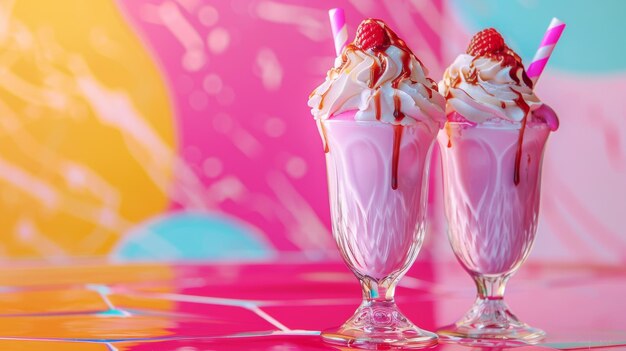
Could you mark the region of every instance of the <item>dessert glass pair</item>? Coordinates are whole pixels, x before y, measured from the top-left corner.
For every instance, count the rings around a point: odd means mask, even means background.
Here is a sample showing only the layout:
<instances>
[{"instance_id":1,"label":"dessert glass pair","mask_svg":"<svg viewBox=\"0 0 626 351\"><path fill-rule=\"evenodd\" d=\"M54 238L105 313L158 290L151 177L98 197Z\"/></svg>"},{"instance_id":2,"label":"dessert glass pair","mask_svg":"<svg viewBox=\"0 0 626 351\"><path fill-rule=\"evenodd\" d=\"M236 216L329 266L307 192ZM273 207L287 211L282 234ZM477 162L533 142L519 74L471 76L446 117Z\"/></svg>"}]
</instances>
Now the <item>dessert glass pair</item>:
<instances>
[{"instance_id":1,"label":"dessert glass pair","mask_svg":"<svg viewBox=\"0 0 626 351\"><path fill-rule=\"evenodd\" d=\"M479 339L498 339L532 341L540 339L544 333L521 322L510 312L503 299L505 284L527 257L533 242L537 225L543 150L550 131L544 124L528 125L522 130L508 126L479 127L457 122L449 122L439 135L421 124L399 127L382 123L332 119L318 122L325 144L333 233L344 260L360 281L363 292L363 301L353 316L338 329L322 332L323 339L335 343L368 347L382 344L407 347L424 347L438 342L435 334L417 328L398 310L394 301L394 291L398 282L415 260L424 238L426 205L430 153L436 138L442 152L445 208L449 224L448 236L455 255L474 280L478 291L476 302L466 315L455 324L441 329L438 334L464 341Z\"/></svg>"},{"instance_id":2,"label":"dessert glass pair","mask_svg":"<svg viewBox=\"0 0 626 351\"><path fill-rule=\"evenodd\" d=\"M437 343L437 335L418 328L399 311L394 301L395 286L415 260L424 238L428 171L431 149L438 138L442 155L445 212L449 223L449 239L455 255L474 280L478 291L476 302L467 314L455 324L439 330L439 334L463 342L479 340L512 340L530 342L540 339L544 333L521 322L510 312L503 300L505 283L525 260L534 240L537 225L543 149L550 131L559 127L556 115L533 92L534 83L526 73L520 57L506 45L501 35L491 27L474 35L465 54L461 54L447 69L439 85L427 77L428 71L403 41L382 20L368 19L360 24L354 41L341 51L325 80L308 98L324 143L329 187L333 234L343 258L360 282L363 290L363 301L353 316L339 328L323 332L322 337L331 343L372 348L429 346Z\"/></svg>"}]
</instances>

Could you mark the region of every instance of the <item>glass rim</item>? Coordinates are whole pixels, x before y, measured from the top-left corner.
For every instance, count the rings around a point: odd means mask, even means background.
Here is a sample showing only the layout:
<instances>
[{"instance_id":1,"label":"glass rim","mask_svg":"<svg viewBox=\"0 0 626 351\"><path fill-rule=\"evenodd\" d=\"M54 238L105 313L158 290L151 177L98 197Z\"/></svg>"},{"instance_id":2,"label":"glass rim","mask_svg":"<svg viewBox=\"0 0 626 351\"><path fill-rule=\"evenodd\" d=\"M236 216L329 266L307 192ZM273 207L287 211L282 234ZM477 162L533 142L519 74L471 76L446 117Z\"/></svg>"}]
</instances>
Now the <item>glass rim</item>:
<instances>
[{"instance_id":1,"label":"glass rim","mask_svg":"<svg viewBox=\"0 0 626 351\"><path fill-rule=\"evenodd\" d=\"M410 127L425 126L429 126L429 124L425 122L415 120L415 123L405 124L398 124L390 123L379 120L366 120L344 119L320 119L316 118L315 121L321 123L349 123L364 124L368 124L386 126L397 126ZM442 128L437 128L440 129Z\"/></svg>"},{"instance_id":2,"label":"glass rim","mask_svg":"<svg viewBox=\"0 0 626 351\"><path fill-rule=\"evenodd\" d=\"M522 127L522 123L506 123L508 124L500 123L480 123L474 124L466 122L450 121L446 121L444 128L441 129L444 130L449 127L458 128L472 128L481 129L504 130L520 130ZM546 123L542 122L534 122L530 123L526 123L525 128L540 129L549 129L549 127Z\"/></svg>"}]
</instances>

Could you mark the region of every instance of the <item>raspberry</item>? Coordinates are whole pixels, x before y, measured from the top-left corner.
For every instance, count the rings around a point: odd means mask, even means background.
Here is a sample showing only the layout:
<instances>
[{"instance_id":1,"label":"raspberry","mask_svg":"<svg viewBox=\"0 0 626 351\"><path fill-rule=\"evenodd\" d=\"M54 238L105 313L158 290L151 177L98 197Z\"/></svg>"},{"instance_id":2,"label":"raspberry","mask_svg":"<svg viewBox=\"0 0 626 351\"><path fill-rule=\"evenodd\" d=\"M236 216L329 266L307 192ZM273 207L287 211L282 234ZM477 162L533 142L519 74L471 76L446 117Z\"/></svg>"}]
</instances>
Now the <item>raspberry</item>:
<instances>
[{"instance_id":1,"label":"raspberry","mask_svg":"<svg viewBox=\"0 0 626 351\"><path fill-rule=\"evenodd\" d=\"M467 54L474 56L482 56L489 53L498 53L505 49L505 45L503 37L493 28L487 28L475 34L470 43L467 50Z\"/></svg>"},{"instance_id":2,"label":"raspberry","mask_svg":"<svg viewBox=\"0 0 626 351\"><path fill-rule=\"evenodd\" d=\"M362 50L372 49L377 50L384 50L390 45L390 41L385 29L383 21L372 19L365 19L358 27L354 44Z\"/></svg>"},{"instance_id":3,"label":"raspberry","mask_svg":"<svg viewBox=\"0 0 626 351\"><path fill-rule=\"evenodd\" d=\"M522 60L520 56L507 46L505 44L505 47L503 51L504 55L510 56L513 57L518 64L522 64Z\"/></svg>"}]
</instances>

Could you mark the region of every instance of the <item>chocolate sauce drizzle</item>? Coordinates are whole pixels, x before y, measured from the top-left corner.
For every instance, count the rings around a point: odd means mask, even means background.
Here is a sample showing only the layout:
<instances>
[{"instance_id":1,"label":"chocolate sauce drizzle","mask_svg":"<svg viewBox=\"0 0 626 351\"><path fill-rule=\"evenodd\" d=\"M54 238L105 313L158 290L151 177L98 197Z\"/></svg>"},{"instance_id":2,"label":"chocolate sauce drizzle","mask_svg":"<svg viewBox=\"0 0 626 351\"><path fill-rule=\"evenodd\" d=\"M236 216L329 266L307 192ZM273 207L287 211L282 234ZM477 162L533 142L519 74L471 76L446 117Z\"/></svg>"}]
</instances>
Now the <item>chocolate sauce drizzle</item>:
<instances>
[{"instance_id":1,"label":"chocolate sauce drizzle","mask_svg":"<svg viewBox=\"0 0 626 351\"><path fill-rule=\"evenodd\" d=\"M521 70L521 76L524 83L532 89L533 83L527 75L521 62L518 55L513 56L511 51L508 53L487 53L481 56L477 56L473 58L470 64L470 68L468 73L463 73L466 82L470 84L477 85L478 83L478 71L475 66L475 62L479 59L484 57L499 61L502 67L510 67L509 74L510 78L518 85L520 84L520 80L518 74ZM460 75L457 75L449 86L457 88L461 81Z\"/></svg>"},{"instance_id":2,"label":"chocolate sauce drizzle","mask_svg":"<svg viewBox=\"0 0 626 351\"><path fill-rule=\"evenodd\" d=\"M376 113L375 112L376 120L380 121L381 119L381 103L380 90L378 90L374 95L373 97L375 105Z\"/></svg>"},{"instance_id":3,"label":"chocolate sauce drizzle","mask_svg":"<svg viewBox=\"0 0 626 351\"><path fill-rule=\"evenodd\" d=\"M462 81L460 75L456 75L452 80L451 84L450 82L450 87L457 88L458 86L461 82ZM448 89L448 94L450 94L450 92ZM470 64L473 65L473 62Z\"/></svg>"},{"instance_id":4,"label":"chocolate sauce drizzle","mask_svg":"<svg viewBox=\"0 0 626 351\"><path fill-rule=\"evenodd\" d=\"M411 73L410 65L412 57L421 64L421 63L407 46L403 40L399 39L397 35L386 26L384 27L392 45L396 45L402 52L401 58L402 66L401 72L392 81L391 86L395 89L393 98L394 102L394 110L393 114L396 124L393 125L394 136L393 139L393 144L391 184L392 189L395 190L398 188L398 168L399 164L401 140L404 127L400 124L406 115L402 111L401 100L397 93L397 90L401 81L410 77Z\"/></svg>"},{"instance_id":5,"label":"chocolate sauce drizzle","mask_svg":"<svg viewBox=\"0 0 626 351\"><path fill-rule=\"evenodd\" d=\"M527 119L530 108L528 104L525 101L521 93L511 88L510 90L517 95L517 98L514 100L517 105L524 113L524 115L518 138L518 145L515 159L514 178L514 183L517 187L520 181L520 167L522 155L523 144L523 140Z\"/></svg>"},{"instance_id":6,"label":"chocolate sauce drizzle","mask_svg":"<svg viewBox=\"0 0 626 351\"><path fill-rule=\"evenodd\" d=\"M388 56L384 51L376 51L375 54L381 63L379 65L377 60L373 60L372 66L370 70L370 79L367 86L371 89L374 88L380 79L386 68Z\"/></svg>"},{"instance_id":7,"label":"chocolate sauce drizzle","mask_svg":"<svg viewBox=\"0 0 626 351\"><path fill-rule=\"evenodd\" d=\"M520 85L520 80L518 76L520 72L523 81L528 87L532 89L533 83L527 75L525 71L520 57L511 50L507 48L501 52L495 53L488 53L482 56L477 56L470 62L470 69L468 73L464 75L465 81L470 84L478 85L478 77L477 70L474 64L477 59L484 57L488 57L500 61L501 67L510 67L509 74L510 78L518 85ZM521 93L514 89L509 89L518 96L513 100L519 108L524 112L524 116L521 122L521 126L518 138L518 143L515 160L514 171L514 183L517 187L520 181L520 172L523 147L523 141L528 115L530 111L530 107L525 101ZM461 81L460 75L456 75L449 84L450 87L457 88ZM445 98L450 100L453 96L448 88ZM448 147L452 146L450 135L450 131L446 128L449 140ZM506 109L506 105L502 100L500 105L502 109ZM484 91L490 95L494 95Z\"/></svg>"},{"instance_id":8,"label":"chocolate sauce drizzle","mask_svg":"<svg viewBox=\"0 0 626 351\"><path fill-rule=\"evenodd\" d=\"M474 61L472 61L470 65L470 69L469 74L465 75L465 78L467 83L476 85L478 82L478 75L476 67L474 65Z\"/></svg>"},{"instance_id":9,"label":"chocolate sauce drizzle","mask_svg":"<svg viewBox=\"0 0 626 351\"><path fill-rule=\"evenodd\" d=\"M398 169L400 153L400 147L402 136L403 130L403 126L399 124L394 124L393 127L394 136L393 139L393 146L392 163L391 186L394 191L398 188Z\"/></svg>"},{"instance_id":10,"label":"chocolate sauce drizzle","mask_svg":"<svg viewBox=\"0 0 626 351\"><path fill-rule=\"evenodd\" d=\"M398 37L383 21L376 19L371 20L376 21L385 31L388 41L385 45L371 49L376 59L374 61L370 70L370 78L367 86L371 89L376 88L382 76L387 68L389 58L386 49L390 46L396 46L401 52L401 58L402 64L401 71L391 82L392 88L397 89L402 81L410 78L411 72L411 60L414 59L422 66L422 62L416 57L403 40ZM353 42L346 46L341 56L341 63L338 67L330 69L329 76L340 74L345 67L350 64L348 54L351 52L364 51ZM375 104L377 111L377 116L380 116L380 94L374 94ZM430 98L432 98L432 90L437 88L435 82L431 80L431 87L424 85ZM321 94L321 99L319 105L320 110L323 106L325 97L328 91ZM397 116L401 105L395 104L394 116Z\"/></svg>"},{"instance_id":11,"label":"chocolate sauce drizzle","mask_svg":"<svg viewBox=\"0 0 626 351\"><path fill-rule=\"evenodd\" d=\"M318 105L318 109L321 110L323 107L324 100L326 96L330 91L330 88L323 93L321 95L320 101Z\"/></svg>"},{"instance_id":12,"label":"chocolate sauce drizzle","mask_svg":"<svg viewBox=\"0 0 626 351\"><path fill-rule=\"evenodd\" d=\"M321 121L318 121L320 130L321 131L323 143L324 153L328 153L330 151L329 148L327 136L326 131L324 125Z\"/></svg>"},{"instance_id":13,"label":"chocolate sauce drizzle","mask_svg":"<svg viewBox=\"0 0 626 351\"><path fill-rule=\"evenodd\" d=\"M373 19L384 29L389 42L380 47L371 48L375 58L370 71L370 75L368 87L376 90L372 97L374 100L374 106L376 110L376 119L381 120L382 114L380 89L376 87L381 85L380 79L387 69L389 57L385 50L392 45L399 49L401 53L401 61L402 65L400 73L392 79L391 84L392 88L397 90L403 80L410 79L411 73L411 62L413 58L422 66L421 62L407 46L405 42L401 39L381 20ZM402 135L404 127L400 123L406 117L402 110L400 97L395 90L393 98L394 106L393 116L394 118L393 129L393 149L391 173L391 187L395 190L398 186L398 167L400 156L400 148ZM354 43L350 43L344 50L341 57L343 62L338 67L331 70L332 73L338 74L349 64L348 53L356 51L363 51ZM437 88L435 82L430 79L431 87L424 85L430 98L432 98L432 90ZM321 96L320 108L321 110L326 93ZM325 151L327 152L328 147L325 141Z\"/></svg>"}]
</instances>

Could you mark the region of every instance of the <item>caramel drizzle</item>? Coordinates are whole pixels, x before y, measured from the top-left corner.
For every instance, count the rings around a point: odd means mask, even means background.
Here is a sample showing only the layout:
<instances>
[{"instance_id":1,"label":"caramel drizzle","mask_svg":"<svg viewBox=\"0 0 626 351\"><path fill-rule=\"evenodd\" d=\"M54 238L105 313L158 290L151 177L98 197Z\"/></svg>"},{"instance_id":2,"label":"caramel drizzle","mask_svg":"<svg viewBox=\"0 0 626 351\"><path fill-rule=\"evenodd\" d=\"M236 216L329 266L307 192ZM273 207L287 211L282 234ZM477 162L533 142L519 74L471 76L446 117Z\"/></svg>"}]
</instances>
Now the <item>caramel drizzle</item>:
<instances>
[{"instance_id":1,"label":"caramel drizzle","mask_svg":"<svg viewBox=\"0 0 626 351\"><path fill-rule=\"evenodd\" d=\"M518 85L520 84L520 80L517 75L517 73L519 69L519 67L511 67L509 71L509 75L512 80Z\"/></svg>"},{"instance_id":2,"label":"caramel drizzle","mask_svg":"<svg viewBox=\"0 0 626 351\"><path fill-rule=\"evenodd\" d=\"M399 164L401 140L404 127L400 123L405 116L402 111L401 100L396 91L394 91L393 102L394 100L394 110L393 114L395 122L393 126L394 135L393 140L393 148L391 173L391 186L394 191L398 188L398 168ZM390 41L390 45L398 47L401 51L401 60L402 64L401 71L391 82L392 88L397 89L403 80L410 78L411 72L410 66L411 64L411 59L415 59L423 67L421 62L407 46L405 42L397 36L397 34L390 29L382 21L377 20L385 30L386 34ZM379 101L377 107L377 119L381 112ZM386 47L374 51L385 52ZM380 93L377 93L377 99L380 99ZM384 60L389 59L385 53ZM370 81L370 87L374 87ZM376 82L378 83L379 76Z\"/></svg>"},{"instance_id":3,"label":"caramel drizzle","mask_svg":"<svg viewBox=\"0 0 626 351\"><path fill-rule=\"evenodd\" d=\"M518 96L513 100L516 104L524 113L518 138L518 143L515 160L514 171L514 183L517 187L520 181L520 175L521 161L523 149L523 141L528 115L530 111L530 107L525 101L521 93L512 88L509 89ZM503 54L488 54L484 56L499 60L502 67L510 67L509 74L510 78L519 86L520 82L518 74L521 70L521 76L524 83L532 89L533 84L527 75L521 62L515 56ZM464 76L467 83L480 86L478 84L478 78L477 71L474 65L475 61L483 56L477 56L471 61L469 74ZM456 75L450 83L451 87L457 88L461 81L460 75ZM449 138L448 147L452 147L451 138L451 133L446 123L446 132ZM453 97L449 90L444 98L449 99ZM501 100L500 105L502 109L506 109L506 104ZM490 94L483 88L486 93L493 96L493 94Z\"/></svg>"},{"instance_id":4,"label":"caramel drizzle","mask_svg":"<svg viewBox=\"0 0 626 351\"><path fill-rule=\"evenodd\" d=\"M320 103L319 101L318 108L319 110L323 109L323 106L326 95L330 92L331 89L330 88L325 91L325 92L321 94Z\"/></svg>"},{"instance_id":5,"label":"caramel drizzle","mask_svg":"<svg viewBox=\"0 0 626 351\"><path fill-rule=\"evenodd\" d=\"M508 54L498 53L488 53L481 56L477 56L473 58L470 64L470 70L469 74L465 76L467 83L476 85L478 82L478 78L477 71L474 65L475 61L483 57L490 58L499 61L502 67L510 67L509 74L510 78L518 85L521 83L517 73L521 72L522 79L526 85L533 89L533 83L527 75L521 62L514 56Z\"/></svg>"},{"instance_id":6,"label":"caramel drizzle","mask_svg":"<svg viewBox=\"0 0 626 351\"><path fill-rule=\"evenodd\" d=\"M522 79L527 86L531 89L535 88L534 87L534 84L532 80L529 78L525 70L522 70Z\"/></svg>"},{"instance_id":7,"label":"caramel drizzle","mask_svg":"<svg viewBox=\"0 0 626 351\"><path fill-rule=\"evenodd\" d=\"M446 122L444 128L446 133L448 137L448 140L447 147L450 148L452 147L452 133L451 129L450 124Z\"/></svg>"},{"instance_id":8,"label":"caramel drizzle","mask_svg":"<svg viewBox=\"0 0 626 351\"><path fill-rule=\"evenodd\" d=\"M340 73L346 65L349 65L350 61L348 55L347 56L348 51L344 50L342 53L341 58L342 56L342 62L339 67L335 68L334 67L330 69L327 75L329 77L340 74ZM330 86L324 93L320 94L320 101L318 105L318 109L320 110L323 108L325 99L330 90ZM317 94L317 89L316 89L309 95L309 99L316 94Z\"/></svg>"},{"instance_id":9,"label":"caramel drizzle","mask_svg":"<svg viewBox=\"0 0 626 351\"><path fill-rule=\"evenodd\" d=\"M410 79L411 71L411 60L414 59L422 66L422 62L416 57L403 40L380 20L376 20L384 29L389 40L389 44L382 47L372 49L376 57L370 71L370 78L367 86L371 89L376 87L387 68L389 58L385 51L389 46L393 45L400 49L402 65L401 72L390 82L393 88L397 90L401 82L405 79ZM400 124L405 115L402 111L401 100L395 91L393 98L394 104L394 122L393 126L394 130L391 185L394 190L398 188L398 167L400 155L400 147L403 130L403 126ZM338 74L349 64L348 53L362 50L352 43L344 49L341 56L342 62L337 68L330 69L329 75ZM382 112L380 91L377 87L377 90L373 96L376 112L376 119L380 121ZM434 81L430 80L431 87L424 85L430 98L432 98L432 91L438 89ZM328 91L321 94L321 98L318 109L322 109L326 95ZM328 145L326 139L324 143L325 152L328 152ZM321 128L324 140L326 137L323 124Z\"/></svg>"},{"instance_id":10,"label":"caramel drizzle","mask_svg":"<svg viewBox=\"0 0 626 351\"><path fill-rule=\"evenodd\" d=\"M319 127L321 132L322 136L323 143L324 153L328 153L330 151L329 148L328 140L325 128L323 122L318 120Z\"/></svg>"},{"instance_id":11,"label":"caramel drizzle","mask_svg":"<svg viewBox=\"0 0 626 351\"><path fill-rule=\"evenodd\" d=\"M374 60L372 67L370 71L370 79L367 86L371 89L374 88L387 68L388 55L383 51L375 51L376 56L380 62L380 66L376 60Z\"/></svg>"},{"instance_id":12,"label":"caramel drizzle","mask_svg":"<svg viewBox=\"0 0 626 351\"><path fill-rule=\"evenodd\" d=\"M518 145L515 159L514 178L514 183L517 187L520 181L520 170L522 154L523 144L523 140L527 119L530 108L528 104L525 101L521 93L511 88L510 90L517 95L517 98L514 100L517 105L524 113L524 115L518 138Z\"/></svg>"},{"instance_id":13,"label":"caramel drizzle","mask_svg":"<svg viewBox=\"0 0 626 351\"><path fill-rule=\"evenodd\" d=\"M533 83L526 73L519 57L520 56L501 53L489 53L489 54L474 57L470 64L470 70L468 74L463 73L466 83L480 86L486 93L493 96L493 94L489 94L483 87L478 84L478 78L477 70L474 64L476 60L482 57L487 57L499 60L502 67L510 67L509 74L510 78L518 85L520 85L520 81L518 74L521 70L521 77L525 84L532 89ZM513 100L516 104L524 113L518 138L518 143L515 160L513 181L516 186L520 183L520 175L521 161L523 149L523 141L528 115L530 111L530 107L525 101L521 93L512 88L509 89L518 96ZM448 77L449 86L456 89L461 82L460 74L450 79ZM451 136L451 132L446 122L446 132L448 136L448 147L452 147ZM445 96L446 100L454 97L448 88ZM506 108L505 102L501 101L500 105L502 109ZM528 160L530 163L530 154Z\"/></svg>"},{"instance_id":14,"label":"caramel drizzle","mask_svg":"<svg viewBox=\"0 0 626 351\"><path fill-rule=\"evenodd\" d=\"M388 62L388 56L385 51L391 45L396 46L402 52L401 57L402 64L401 71L391 82L392 88L397 89L402 80L410 78L411 71L410 69L411 59L415 59L422 66L420 61L407 46L405 42L396 35L383 21L374 19L384 28L387 38L389 38L389 45L385 45L381 47L372 49L376 57L370 71L370 78L368 84L369 89L375 88L379 83L380 79L386 70ZM341 57L342 61L338 68L333 68L329 71L329 75L338 74L349 64L348 53L356 51L363 51L352 42L343 51ZM321 94L321 99L318 108L322 109L328 91ZM375 101L377 108L377 120L380 113L380 101ZM430 88L425 86L430 98L432 98L432 90L435 85ZM397 110L401 108L400 104L394 103L394 108ZM400 115L399 111L394 111L394 116ZM378 97L375 99L380 99L379 93Z\"/></svg>"},{"instance_id":15,"label":"caramel drizzle","mask_svg":"<svg viewBox=\"0 0 626 351\"><path fill-rule=\"evenodd\" d=\"M474 62L473 60L470 64L470 68L469 75L468 73L465 77L467 83L476 85L478 82L478 75L476 67L474 66Z\"/></svg>"},{"instance_id":16,"label":"caramel drizzle","mask_svg":"<svg viewBox=\"0 0 626 351\"><path fill-rule=\"evenodd\" d=\"M375 105L375 112L376 120L380 121L381 119L381 110L382 112L381 105L381 101L380 90L378 90L373 97Z\"/></svg>"},{"instance_id":17,"label":"caramel drizzle","mask_svg":"<svg viewBox=\"0 0 626 351\"><path fill-rule=\"evenodd\" d=\"M450 83L450 87L454 88L458 88L458 87L462 80L460 75L457 75L452 78L452 82Z\"/></svg>"},{"instance_id":18,"label":"caramel drizzle","mask_svg":"<svg viewBox=\"0 0 626 351\"><path fill-rule=\"evenodd\" d=\"M514 64L509 64L506 59L501 62L503 67L510 66L509 75L514 82L518 85L520 84L520 80L517 73L521 72L521 76L524 83L531 89L533 88L533 83L526 73L522 64L516 60Z\"/></svg>"},{"instance_id":19,"label":"caramel drizzle","mask_svg":"<svg viewBox=\"0 0 626 351\"><path fill-rule=\"evenodd\" d=\"M392 167L391 169L392 173L391 176L391 186L394 191L398 188L398 169L400 154L400 147L402 136L403 130L403 126L399 124L393 124L393 130L394 134L393 141Z\"/></svg>"}]
</instances>

